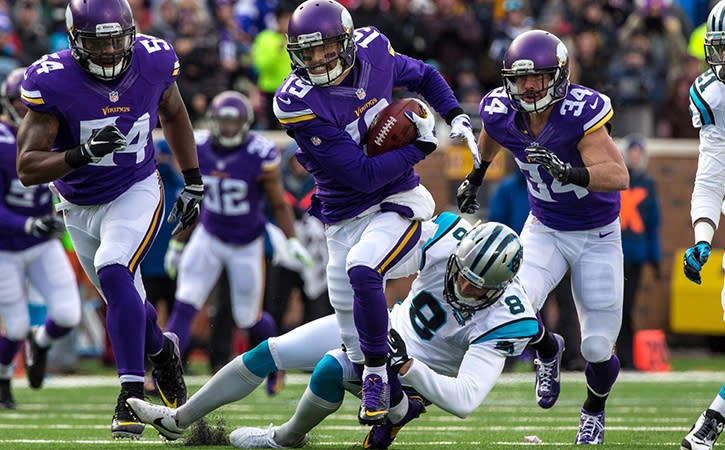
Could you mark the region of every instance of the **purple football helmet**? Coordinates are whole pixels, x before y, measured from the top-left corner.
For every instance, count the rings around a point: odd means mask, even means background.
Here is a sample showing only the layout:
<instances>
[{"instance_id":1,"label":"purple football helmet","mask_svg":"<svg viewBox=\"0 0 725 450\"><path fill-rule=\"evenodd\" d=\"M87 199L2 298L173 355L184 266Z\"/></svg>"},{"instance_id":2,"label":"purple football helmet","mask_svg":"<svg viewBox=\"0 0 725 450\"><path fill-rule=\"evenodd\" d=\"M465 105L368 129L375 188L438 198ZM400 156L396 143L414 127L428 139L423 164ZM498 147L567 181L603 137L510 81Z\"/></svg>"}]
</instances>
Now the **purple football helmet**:
<instances>
[{"instance_id":1,"label":"purple football helmet","mask_svg":"<svg viewBox=\"0 0 725 450\"><path fill-rule=\"evenodd\" d=\"M235 91L224 91L214 97L207 112L208 116L210 132L214 143L226 149L233 149L237 148L246 141L251 127L254 121L254 113L250 103L246 97L240 93Z\"/></svg>"},{"instance_id":2,"label":"purple football helmet","mask_svg":"<svg viewBox=\"0 0 725 450\"><path fill-rule=\"evenodd\" d=\"M14 126L18 127L27 111L27 107L22 102L18 100L21 95L21 85L24 78L25 67L15 69L8 74L0 86L0 102L3 112L9 116Z\"/></svg>"},{"instance_id":3,"label":"purple football helmet","mask_svg":"<svg viewBox=\"0 0 725 450\"><path fill-rule=\"evenodd\" d=\"M288 40L287 49L290 55L293 69L298 76L317 86L328 86L345 74L355 61L356 47L353 34L354 30L352 17L345 7L333 0L307 0L296 8L292 14L289 23L287 36ZM312 65L313 53L324 48L326 61ZM326 47L335 44L334 52Z\"/></svg>"},{"instance_id":4,"label":"purple football helmet","mask_svg":"<svg viewBox=\"0 0 725 450\"><path fill-rule=\"evenodd\" d=\"M569 84L569 64L568 51L562 41L551 33L540 30L530 30L519 35L511 43L504 56L502 75L506 92L514 109L535 113L541 112L567 95ZM551 80L541 90L525 92L519 92L516 83L517 78L523 76L542 76L542 81L545 74L551 75Z\"/></svg>"},{"instance_id":5,"label":"purple football helmet","mask_svg":"<svg viewBox=\"0 0 725 450\"><path fill-rule=\"evenodd\" d=\"M83 70L102 80L112 80L123 74L129 67L132 57L136 32L131 8L126 0L71 0L66 9L66 26L73 57Z\"/></svg>"}]
</instances>

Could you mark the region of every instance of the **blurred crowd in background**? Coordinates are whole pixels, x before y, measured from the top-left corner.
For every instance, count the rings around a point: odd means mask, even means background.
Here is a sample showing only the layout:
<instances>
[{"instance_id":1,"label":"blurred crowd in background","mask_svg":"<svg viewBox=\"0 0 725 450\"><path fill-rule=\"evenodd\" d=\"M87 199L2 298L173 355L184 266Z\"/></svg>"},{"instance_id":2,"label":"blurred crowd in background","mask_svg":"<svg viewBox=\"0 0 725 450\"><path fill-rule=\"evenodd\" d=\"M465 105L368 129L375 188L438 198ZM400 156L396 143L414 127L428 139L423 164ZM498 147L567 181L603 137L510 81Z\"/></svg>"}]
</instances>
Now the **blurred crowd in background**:
<instances>
[{"instance_id":1,"label":"blurred crowd in background","mask_svg":"<svg viewBox=\"0 0 725 450\"><path fill-rule=\"evenodd\" d=\"M501 85L500 70L505 51L514 37L534 27L557 34L567 45L572 62L571 80L609 95L614 105L613 130L614 137L637 136L635 143L644 149L644 138L697 138L697 130L689 124L688 91L694 79L708 67L704 62L704 22L714 1L688 0L343 0L357 27L374 26L389 38L396 51L428 62L440 71L479 129L478 103L486 92ZM130 0L138 33L155 35L172 43L182 66L177 83L195 128L204 127L208 104L215 95L231 88L249 97L256 111L255 130L280 129L271 108L272 97L291 69L284 38L289 17L299 2L292 0ZM284 184L289 202L295 208L299 237L316 258L315 267L299 273L275 262L273 244L268 238L265 307L278 321L280 334L304 321L332 312L326 296L325 267L327 260L323 226L304 213L315 184L293 157L296 146L282 147ZM42 55L68 48L65 24L65 0L0 0L0 81L14 68L30 65ZM222 366L231 354L243 350L244 333L233 329L227 287L223 279L200 320L213 325L198 328L191 346L206 349L212 370ZM157 304L162 322L172 306L174 281L163 271L163 259L171 232L168 226L162 230L142 267L150 300ZM112 365L111 347L99 348L103 340L103 321L95 312L103 303L86 280L84 294L87 299L82 328L66 344L90 356L100 354ZM166 186L167 214L182 184L167 146L159 142L157 161ZM658 216L637 232L657 249L634 257L634 264L659 263L659 242L651 243L657 236ZM60 345L50 358L51 370L68 371L76 369L78 353ZM518 205L528 214L525 189L520 180L511 179L510 188L521 187ZM581 360L574 352L572 368L579 368ZM655 209L656 197L653 184L650 188ZM632 368L631 358L625 366Z\"/></svg>"}]
</instances>

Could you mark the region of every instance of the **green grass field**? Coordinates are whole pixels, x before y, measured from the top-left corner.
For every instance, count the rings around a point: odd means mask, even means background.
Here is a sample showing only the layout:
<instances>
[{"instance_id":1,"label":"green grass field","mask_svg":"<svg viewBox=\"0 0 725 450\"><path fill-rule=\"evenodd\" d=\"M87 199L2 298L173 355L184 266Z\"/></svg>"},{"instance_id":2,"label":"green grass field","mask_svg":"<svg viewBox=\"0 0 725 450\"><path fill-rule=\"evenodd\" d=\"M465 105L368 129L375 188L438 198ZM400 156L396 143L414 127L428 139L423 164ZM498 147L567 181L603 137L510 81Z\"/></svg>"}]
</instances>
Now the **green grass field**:
<instances>
[{"instance_id":1,"label":"green grass field","mask_svg":"<svg viewBox=\"0 0 725 450\"><path fill-rule=\"evenodd\" d=\"M564 373L561 398L551 410L542 410L536 405L533 392L533 372L505 373L482 406L469 418L461 420L431 405L426 414L403 428L391 449L530 449L534 447L555 449L572 447L578 426L579 411L585 395L584 373ZM47 449L78 450L116 448L139 449L162 445L176 447L184 444L165 444L152 427L148 426L141 441L113 441L110 434L110 423L118 390L115 376L51 377L42 390L30 390L24 379L16 378L13 383L18 410L0 411L0 449L24 450ZM622 373L608 401L604 449L679 449L679 443L699 414L709 404L725 378L721 373L710 371L679 371L666 374ZM261 387L243 401L228 405L209 415L208 422L213 425L223 422L228 432L239 426L267 426L271 423L280 424L292 414L308 378L306 374L288 374L287 384L279 395L269 398ZM340 411L326 420L310 434L309 449L346 449L359 448L368 429L358 425L355 416L359 404L357 398L348 395ZM188 376L189 391L195 393L208 376ZM526 444L526 436L536 436L544 442L538 445Z\"/></svg>"}]
</instances>

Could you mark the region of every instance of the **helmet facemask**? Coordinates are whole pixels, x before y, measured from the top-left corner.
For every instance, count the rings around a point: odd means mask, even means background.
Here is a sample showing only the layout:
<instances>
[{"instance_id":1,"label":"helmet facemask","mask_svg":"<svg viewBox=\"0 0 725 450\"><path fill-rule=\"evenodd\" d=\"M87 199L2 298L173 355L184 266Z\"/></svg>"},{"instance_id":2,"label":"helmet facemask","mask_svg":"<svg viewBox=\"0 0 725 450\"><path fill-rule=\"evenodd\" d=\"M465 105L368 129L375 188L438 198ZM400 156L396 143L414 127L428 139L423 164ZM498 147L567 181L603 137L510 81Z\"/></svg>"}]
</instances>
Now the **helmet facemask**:
<instances>
[{"instance_id":1,"label":"helmet facemask","mask_svg":"<svg viewBox=\"0 0 725 450\"><path fill-rule=\"evenodd\" d=\"M71 45L74 58L80 63L83 68L98 78L105 80L111 80L123 74L128 68L130 64L135 40L135 27L123 31L118 24L103 24L98 27L104 26L113 31L100 33L72 32Z\"/></svg>"},{"instance_id":2,"label":"helmet facemask","mask_svg":"<svg viewBox=\"0 0 725 450\"><path fill-rule=\"evenodd\" d=\"M321 33L317 32L307 35L296 36L296 42L289 42L287 46L293 67L301 78L308 80L311 84L322 87L331 85L341 77L354 63L356 47L351 35L343 34L322 40ZM313 61L314 52L324 52L324 61L310 66Z\"/></svg>"},{"instance_id":3,"label":"helmet facemask","mask_svg":"<svg viewBox=\"0 0 725 450\"><path fill-rule=\"evenodd\" d=\"M712 71L721 82L725 82L725 35L721 32L708 32L704 43L706 61Z\"/></svg>"},{"instance_id":4,"label":"helmet facemask","mask_svg":"<svg viewBox=\"0 0 725 450\"><path fill-rule=\"evenodd\" d=\"M561 90L561 79L567 80L561 73L562 69L558 67L539 69L534 69L532 64L530 68L526 63L531 63L531 61L517 61L513 69L504 69L502 72L505 88L508 96L514 109L532 113L539 113L544 111L557 101L565 97L568 86L568 81L564 89L563 95L558 94ZM517 78L528 76L539 76L544 87L538 90L519 92L516 82ZM550 75L549 83L545 83L545 75ZM533 98L534 101L527 101L527 98ZM517 65L524 67L517 69ZM542 94L544 94L541 98L537 98Z\"/></svg>"},{"instance_id":5,"label":"helmet facemask","mask_svg":"<svg viewBox=\"0 0 725 450\"><path fill-rule=\"evenodd\" d=\"M461 266L461 263L455 254L449 258L446 270L444 292L444 296L447 302L453 307L456 312L456 319L461 326L478 311L487 308L496 302L504 292L506 287L510 282L493 287L487 287L480 284L480 280L471 279L476 276L467 268ZM489 290L482 297L467 297L461 294L458 279L459 274L467 281L477 288Z\"/></svg>"}]
</instances>

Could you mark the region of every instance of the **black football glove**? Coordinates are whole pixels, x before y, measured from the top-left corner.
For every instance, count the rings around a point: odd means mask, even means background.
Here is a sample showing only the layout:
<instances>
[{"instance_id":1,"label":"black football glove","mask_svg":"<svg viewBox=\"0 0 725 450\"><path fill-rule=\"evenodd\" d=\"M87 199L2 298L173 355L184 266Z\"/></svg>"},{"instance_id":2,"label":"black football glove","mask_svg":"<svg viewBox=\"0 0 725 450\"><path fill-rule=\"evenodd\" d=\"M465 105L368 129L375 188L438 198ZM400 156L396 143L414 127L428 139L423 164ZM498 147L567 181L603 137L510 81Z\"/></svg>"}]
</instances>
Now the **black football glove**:
<instances>
[{"instance_id":1,"label":"black football glove","mask_svg":"<svg viewBox=\"0 0 725 450\"><path fill-rule=\"evenodd\" d=\"M703 241L698 243L694 246L686 250L684 257L684 272L687 278L697 284L701 284L701 280L700 271L709 258L711 251L711 245L708 243Z\"/></svg>"},{"instance_id":2,"label":"black football glove","mask_svg":"<svg viewBox=\"0 0 725 450\"><path fill-rule=\"evenodd\" d=\"M388 336L388 347L389 353L388 358L389 366L395 373L399 373L403 365L411 359L408 355L405 342L398 332L394 329L390 329Z\"/></svg>"},{"instance_id":3,"label":"black football glove","mask_svg":"<svg viewBox=\"0 0 725 450\"><path fill-rule=\"evenodd\" d=\"M204 188L203 184L186 185L176 200L168 218L168 222L172 223L179 219L179 222L173 230L171 235L173 236L194 224L199 217L201 204L203 197Z\"/></svg>"},{"instance_id":4,"label":"black football glove","mask_svg":"<svg viewBox=\"0 0 725 450\"><path fill-rule=\"evenodd\" d=\"M65 225L62 217L54 214L48 214L48 215L36 217L30 217L26 220L25 227L25 232L36 237L45 238L57 238L63 235L65 231Z\"/></svg>"},{"instance_id":5,"label":"black football glove","mask_svg":"<svg viewBox=\"0 0 725 450\"><path fill-rule=\"evenodd\" d=\"M537 162L540 165L553 177L561 182L567 182L572 166L568 163L561 161L558 156L549 150L535 143L534 143L525 149L529 160Z\"/></svg>"},{"instance_id":6,"label":"black football glove","mask_svg":"<svg viewBox=\"0 0 725 450\"><path fill-rule=\"evenodd\" d=\"M124 150L127 145L126 138L115 125L107 125L102 128L95 130L87 141L79 146L67 151L65 157L66 162L73 168L78 168L91 163L98 163L107 155L111 153Z\"/></svg>"},{"instance_id":7,"label":"black football glove","mask_svg":"<svg viewBox=\"0 0 725 450\"><path fill-rule=\"evenodd\" d=\"M479 209L480 205L477 199L478 192L481 186L480 184L475 184L467 178L460 185L457 189L456 197L458 208L462 213L473 214Z\"/></svg>"}]
</instances>

